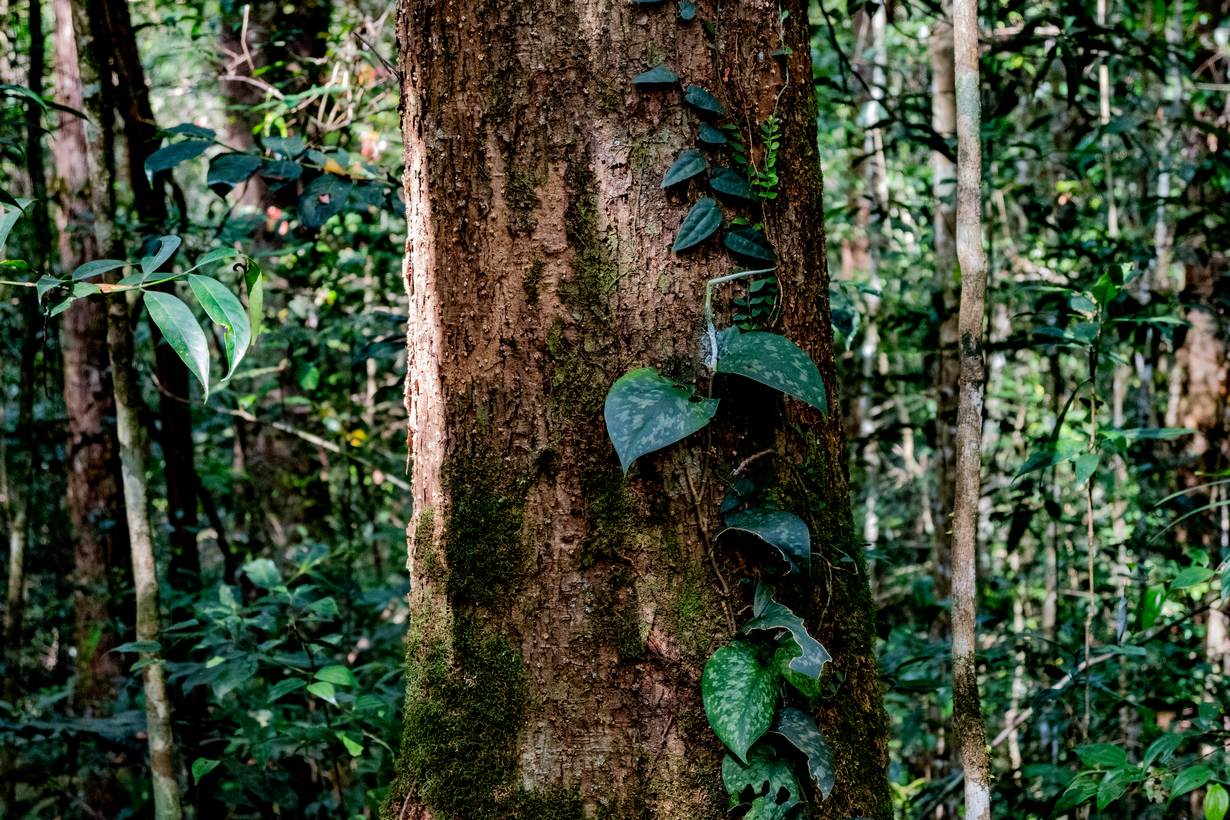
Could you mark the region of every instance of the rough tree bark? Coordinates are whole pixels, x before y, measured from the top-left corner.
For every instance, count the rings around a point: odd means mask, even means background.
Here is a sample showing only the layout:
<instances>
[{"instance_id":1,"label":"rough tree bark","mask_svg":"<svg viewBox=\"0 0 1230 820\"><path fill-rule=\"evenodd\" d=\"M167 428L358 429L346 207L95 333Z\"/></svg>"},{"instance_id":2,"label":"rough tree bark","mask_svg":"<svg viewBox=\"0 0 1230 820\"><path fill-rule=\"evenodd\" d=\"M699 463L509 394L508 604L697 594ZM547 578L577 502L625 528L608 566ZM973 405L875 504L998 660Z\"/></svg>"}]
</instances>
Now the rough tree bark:
<instances>
[{"instance_id":1,"label":"rough tree bark","mask_svg":"<svg viewBox=\"0 0 1230 820\"><path fill-rule=\"evenodd\" d=\"M965 816L969 820L990 820L990 777L985 728L981 710L976 657L977 537L981 483L981 446L983 411L985 295L987 272L981 225L981 116L977 0L955 0L953 14L958 149L956 247L962 276L958 325L960 373L956 446L952 555L952 592L953 728L965 781Z\"/></svg>"},{"instance_id":2,"label":"rough tree bark","mask_svg":"<svg viewBox=\"0 0 1230 820\"><path fill-rule=\"evenodd\" d=\"M397 818L716 818L725 816L717 742L700 705L700 671L709 653L731 636L732 613L750 602L731 553L712 543L725 482L743 458L771 448L753 467L773 476L780 501L810 521L816 553L811 593L794 603L832 654L835 689L816 709L835 756L837 786L816 816L888 818L886 722L873 646L872 607L849 507L842 422L744 383L723 392L720 419L705 432L639 461L625 481L602 426L602 402L609 384L632 365L652 365L686 381L698 375L704 282L732 268L714 240L687 256L671 254L671 240L692 198L659 189L662 173L692 139L696 123L676 87L645 92L629 85L632 76L659 62L719 95L746 131L775 110L783 125L780 197L764 209L782 293L778 329L819 362L834 408L836 400L806 3L699 3L698 21L679 23L674 5L646 6L600 0L493 3L482 0L403 0L400 17L408 234L405 274L410 300L408 399L415 513L410 532L411 606L404 741L386 813Z\"/></svg>"},{"instance_id":3,"label":"rough tree bark","mask_svg":"<svg viewBox=\"0 0 1230 820\"><path fill-rule=\"evenodd\" d=\"M146 480L147 440L138 415L142 400L134 366L133 338L128 301L122 296L107 299L107 344L112 373L116 429L135 590L137 640L145 642L159 642L161 631L158 584ZM116 204L116 181L114 127L116 119L114 90L100 67L112 73L110 43L106 27L94 29L106 16L106 0L72 0L73 29L78 49L78 67L85 95L85 107L96 127L87 130L88 161L92 180L91 193L95 239L99 252L112 258L127 256L115 224ZM182 812L176 773L175 749L164 665L159 650L140 653L147 663L142 672L155 820L180 820Z\"/></svg>"}]
</instances>

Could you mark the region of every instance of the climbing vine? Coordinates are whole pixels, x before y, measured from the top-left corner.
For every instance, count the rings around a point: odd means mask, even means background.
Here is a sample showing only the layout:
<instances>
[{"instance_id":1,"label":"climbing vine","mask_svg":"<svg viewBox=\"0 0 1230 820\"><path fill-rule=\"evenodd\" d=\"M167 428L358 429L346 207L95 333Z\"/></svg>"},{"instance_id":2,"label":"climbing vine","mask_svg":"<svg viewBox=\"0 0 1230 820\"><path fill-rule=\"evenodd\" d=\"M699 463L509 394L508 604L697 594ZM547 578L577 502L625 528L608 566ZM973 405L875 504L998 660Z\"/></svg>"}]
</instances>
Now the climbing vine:
<instances>
[{"instance_id":1,"label":"climbing vine","mask_svg":"<svg viewBox=\"0 0 1230 820\"><path fill-rule=\"evenodd\" d=\"M732 534L747 535L771 549L757 579L751 619L707 660L702 677L702 699L710 726L727 749L721 775L732 807L746 807L746 818L787 818L806 803L809 781L821 799L826 799L835 785L831 754L812 716L790 702L810 703L821 695L823 670L831 655L807 630L802 618L775 598L775 588L806 583L810 576L811 534L805 520L768 502L748 479L732 475L731 488L720 508L725 526L716 536L719 543ZM671 247L676 254L690 252L721 232L722 244L735 261L748 267L708 280L702 297L706 329L700 357L708 369L710 388L717 373L751 379L827 413L826 386L814 361L788 337L767 331L777 305L776 256L765 232L761 207L779 196L778 156L781 145L781 122L772 114L747 135L712 92L696 84L682 85L682 99L697 117L696 145L682 150L665 173L660 186L666 190L704 179L710 194L696 199L682 220ZM650 367L639 367L618 378L607 392L604 414L608 434L626 474L637 458L675 443L707 426L718 412L719 399L699 394L695 384L680 384ZM721 329L712 304L715 289L738 280L746 283L745 295L735 298L732 322ZM631 82L642 91L681 87L679 76L663 63L635 76ZM680 20L689 21L696 12L690 3L680 3ZM742 213L726 222L722 204ZM717 161L725 153L730 165Z\"/></svg>"}]
</instances>

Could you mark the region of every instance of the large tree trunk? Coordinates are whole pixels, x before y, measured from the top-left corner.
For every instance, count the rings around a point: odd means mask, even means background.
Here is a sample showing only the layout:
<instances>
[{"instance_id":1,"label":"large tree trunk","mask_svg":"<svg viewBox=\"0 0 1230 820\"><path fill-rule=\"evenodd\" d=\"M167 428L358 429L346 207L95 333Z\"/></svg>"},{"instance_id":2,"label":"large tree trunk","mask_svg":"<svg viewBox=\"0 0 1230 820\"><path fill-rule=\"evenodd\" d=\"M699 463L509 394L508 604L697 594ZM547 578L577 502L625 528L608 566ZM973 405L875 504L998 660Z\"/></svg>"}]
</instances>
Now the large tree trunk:
<instances>
[{"instance_id":1,"label":"large tree trunk","mask_svg":"<svg viewBox=\"0 0 1230 820\"><path fill-rule=\"evenodd\" d=\"M698 373L704 282L731 269L715 240L688 256L674 256L669 247L690 200L660 190L660 177L696 129L677 89L640 91L630 78L663 59L685 80L714 90L745 128L776 110L783 123L780 197L765 207L765 221L779 256L780 329L817 359L832 397L835 389L806 5L790 1L784 22L777 3L701 4L696 23L679 23L674 5L646 6L590 0L514 4L404 0L400 20L409 236L405 268L411 309L408 388L415 511L409 552L412 583L405 728L399 775L385 810L393 817L467 818L609 817L716 818L726 814L719 772L721 747L709 731L700 702L700 670L709 653L731 636L732 614L750 601L730 554L712 543L726 481L741 460L770 446L778 454L755 465L773 476L780 501L810 521L816 551L811 595L795 602L834 658L835 691L820 702L818 718L834 750L838 785L817 816L888 818L886 723L873 647L873 615L861 553L851 530L842 422L745 384L722 393L722 418L709 431L640 461L624 481L602 423L606 387L631 365L653 365L688 381Z\"/></svg>"}]
</instances>

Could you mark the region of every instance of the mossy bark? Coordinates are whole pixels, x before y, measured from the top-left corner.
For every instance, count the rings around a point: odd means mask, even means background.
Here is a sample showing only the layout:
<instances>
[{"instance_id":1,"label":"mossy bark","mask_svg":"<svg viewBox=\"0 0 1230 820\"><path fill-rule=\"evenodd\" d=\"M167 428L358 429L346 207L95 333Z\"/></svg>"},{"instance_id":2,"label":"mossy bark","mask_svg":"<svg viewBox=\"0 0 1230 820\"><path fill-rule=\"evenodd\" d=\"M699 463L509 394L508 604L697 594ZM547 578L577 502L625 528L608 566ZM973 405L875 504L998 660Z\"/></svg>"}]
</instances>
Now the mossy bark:
<instances>
[{"instance_id":1,"label":"mossy bark","mask_svg":"<svg viewBox=\"0 0 1230 820\"><path fill-rule=\"evenodd\" d=\"M760 214L777 249L782 297L777 327L817 359L836 404L806 7L799 3L699 4L698 20L681 23L674 3L645 6L611 0L551 0L521 5L478 0L404 0L400 12L408 233L405 275L411 308L407 389L416 515L410 529L411 623L407 649L406 731L386 814L404 818L718 818L726 815L719 771L722 749L708 728L700 701L700 672L709 653L726 641L751 595L739 554L714 543L720 503L733 469L754 452L774 450L756 462L781 502L811 521L818 552L811 586L795 603L833 654L832 691L815 710L836 754L838 785L816 817L888 817L886 726L873 647L872 608L849 510L841 423L746 384L714 385L723 403L718 423L673 448L642 458L624 479L601 420L603 399L614 378L635 365L651 365L682 381L706 380L700 353L704 283L732 268L716 239L683 257L670 252L674 232L701 189L662 191L659 181L679 151L693 143L697 122L676 88L636 89L629 79L659 62L718 96L748 131L775 110L784 125L780 197Z\"/></svg>"}]
</instances>

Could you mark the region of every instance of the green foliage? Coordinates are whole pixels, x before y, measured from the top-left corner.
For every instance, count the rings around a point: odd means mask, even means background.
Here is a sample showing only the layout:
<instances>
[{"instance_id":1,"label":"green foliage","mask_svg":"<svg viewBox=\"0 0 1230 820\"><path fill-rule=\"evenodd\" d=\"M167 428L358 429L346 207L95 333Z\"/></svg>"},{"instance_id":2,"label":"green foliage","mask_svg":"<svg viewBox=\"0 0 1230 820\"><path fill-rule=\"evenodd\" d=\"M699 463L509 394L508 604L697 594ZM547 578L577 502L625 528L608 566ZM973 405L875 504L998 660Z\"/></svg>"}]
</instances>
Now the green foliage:
<instances>
[{"instance_id":1,"label":"green foliage","mask_svg":"<svg viewBox=\"0 0 1230 820\"><path fill-rule=\"evenodd\" d=\"M719 536L734 531L748 533L777 550L791 573L801 572L805 575L810 572L811 548L810 532L802 519L791 513L775 509L758 508L727 513L725 517L726 528Z\"/></svg>"},{"instance_id":2,"label":"green foliage","mask_svg":"<svg viewBox=\"0 0 1230 820\"><path fill-rule=\"evenodd\" d=\"M685 216L676 234L672 248L677 253L695 247L712 235L722 226L722 212L712 198L702 198L696 202Z\"/></svg>"},{"instance_id":3,"label":"green foliage","mask_svg":"<svg viewBox=\"0 0 1230 820\"><path fill-rule=\"evenodd\" d=\"M719 339L716 372L744 376L808 403L823 413L829 409L823 380L814 362L795 344L781 335L765 332L742 333L734 326L724 332Z\"/></svg>"},{"instance_id":4,"label":"green foliage","mask_svg":"<svg viewBox=\"0 0 1230 820\"><path fill-rule=\"evenodd\" d=\"M772 726L778 698L776 671L761 658L761 651L751 643L736 640L717 650L705 665L702 680L702 692L706 715L717 736L740 762L748 760L748 750Z\"/></svg>"},{"instance_id":5,"label":"green foliage","mask_svg":"<svg viewBox=\"0 0 1230 820\"><path fill-rule=\"evenodd\" d=\"M716 412L718 401L711 399L693 400L693 392L669 380L652 368L638 368L627 373L614 383L607 394L604 411L606 427L625 473L639 457L677 442L707 425Z\"/></svg>"},{"instance_id":6,"label":"green foliage","mask_svg":"<svg viewBox=\"0 0 1230 820\"><path fill-rule=\"evenodd\" d=\"M209 362L208 343L190 308L181 300L170 294L157 291L146 291L144 295L144 302L149 315L162 333L167 342L202 386L204 392L208 397L209 387Z\"/></svg>"}]
</instances>

